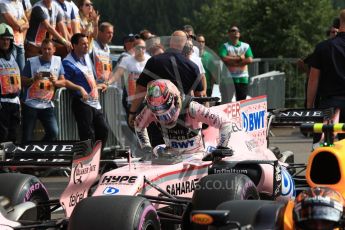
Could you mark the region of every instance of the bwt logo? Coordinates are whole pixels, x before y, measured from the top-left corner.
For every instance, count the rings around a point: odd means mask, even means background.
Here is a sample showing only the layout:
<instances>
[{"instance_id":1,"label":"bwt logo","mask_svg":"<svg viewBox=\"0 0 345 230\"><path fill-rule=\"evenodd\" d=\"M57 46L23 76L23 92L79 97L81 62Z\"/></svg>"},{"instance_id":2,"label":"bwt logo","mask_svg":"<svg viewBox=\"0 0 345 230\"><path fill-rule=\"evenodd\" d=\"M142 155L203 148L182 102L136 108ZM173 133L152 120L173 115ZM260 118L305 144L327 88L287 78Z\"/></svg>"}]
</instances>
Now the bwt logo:
<instances>
[{"instance_id":1,"label":"bwt logo","mask_svg":"<svg viewBox=\"0 0 345 230\"><path fill-rule=\"evenodd\" d=\"M171 141L171 147L176 148L186 148L194 146L194 140L187 140L185 141Z\"/></svg>"},{"instance_id":2,"label":"bwt logo","mask_svg":"<svg viewBox=\"0 0 345 230\"><path fill-rule=\"evenodd\" d=\"M264 128L265 122L265 110L261 110L263 111L260 111L248 114L242 112L243 128L245 131L252 131Z\"/></svg>"},{"instance_id":3,"label":"bwt logo","mask_svg":"<svg viewBox=\"0 0 345 230\"><path fill-rule=\"evenodd\" d=\"M114 187L108 187L110 186L106 187L104 191L103 190L103 194L109 195L113 195L118 193L119 191L120 190Z\"/></svg>"}]
</instances>

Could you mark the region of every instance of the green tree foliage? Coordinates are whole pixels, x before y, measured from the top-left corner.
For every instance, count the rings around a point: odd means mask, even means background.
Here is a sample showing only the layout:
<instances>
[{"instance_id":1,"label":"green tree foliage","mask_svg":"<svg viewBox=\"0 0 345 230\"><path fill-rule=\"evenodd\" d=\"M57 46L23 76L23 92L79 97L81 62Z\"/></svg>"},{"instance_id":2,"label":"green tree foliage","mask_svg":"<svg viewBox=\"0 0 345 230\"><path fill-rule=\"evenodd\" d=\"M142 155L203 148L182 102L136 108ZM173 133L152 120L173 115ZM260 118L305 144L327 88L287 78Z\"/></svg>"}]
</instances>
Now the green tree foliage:
<instances>
[{"instance_id":1,"label":"green tree foliage","mask_svg":"<svg viewBox=\"0 0 345 230\"><path fill-rule=\"evenodd\" d=\"M326 38L325 32L331 24L333 19L336 15L329 0L321 0L317 1L311 0L248 0L248 5L242 11L245 17L241 18L241 27L251 44L257 57L275 57L279 56L290 57L301 57L311 52L316 44Z\"/></svg>"},{"instance_id":2,"label":"green tree foliage","mask_svg":"<svg viewBox=\"0 0 345 230\"><path fill-rule=\"evenodd\" d=\"M231 24L237 24L241 30L241 39L251 45L255 57L302 57L311 52L316 44L326 38L325 32L338 12L333 11L333 7L341 6L343 0L240 0L192 0L188 1L180 0L126 0L94 0L95 6L101 12L101 21L108 21L114 24L116 31L113 43L120 44L123 36L129 33L136 33L145 28L160 36L170 35L174 30L179 29L185 24L191 24L197 33L201 33L205 35L208 46L217 51L220 45L227 40L227 30Z\"/></svg>"},{"instance_id":3,"label":"green tree foliage","mask_svg":"<svg viewBox=\"0 0 345 230\"><path fill-rule=\"evenodd\" d=\"M316 1L312 0L245 0L241 1L215 0L205 2L199 11L194 11L192 18L186 20L195 25L197 31L205 34L207 39L207 45L216 50L222 42L226 42L226 32L231 24L236 24L240 27L241 31L242 40L248 42L252 47L255 57L275 57L279 56L288 57L299 57L304 56L311 52L316 44L325 38L325 31L330 25L333 19L337 14L332 7L332 2L329 0L320 0Z\"/></svg>"},{"instance_id":4,"label":"green tree foliage","mask_svg":"<svg viewBox=\"0 0 345 230\"><path fill-rule=\"evenodd\" d=\"M166 0L114 0L94 0L95 7L100 10L101 16L101 21L108 21L114 24L116 31L114 39L114 44L120 44L123 36L129 33L138 33L145 28L160 36L166 36L171 34L174 30L182 28L185 23L184 18L190 17L194 9L197 11L206 0L191 0L187 1L183 0L172 0L174 1Z\"/></svg>"},{"instance_id":5,"label":"green tree foliage","mask_svg":"<svg viewBox=\"0 0 345 230\"><path fill-rule=\"evenodd\" d=\"M223 43L227 40L227 30L230 23L235 23L238 19L239 11L243 6L243 1L212 0L207 0L201 7L198 11L194 10L192 16L184 19L187 23L192 24L195 28L197 34L202 34L206 37L206 45L216 51L219 45Z\"/></svg>"}]
</instances>

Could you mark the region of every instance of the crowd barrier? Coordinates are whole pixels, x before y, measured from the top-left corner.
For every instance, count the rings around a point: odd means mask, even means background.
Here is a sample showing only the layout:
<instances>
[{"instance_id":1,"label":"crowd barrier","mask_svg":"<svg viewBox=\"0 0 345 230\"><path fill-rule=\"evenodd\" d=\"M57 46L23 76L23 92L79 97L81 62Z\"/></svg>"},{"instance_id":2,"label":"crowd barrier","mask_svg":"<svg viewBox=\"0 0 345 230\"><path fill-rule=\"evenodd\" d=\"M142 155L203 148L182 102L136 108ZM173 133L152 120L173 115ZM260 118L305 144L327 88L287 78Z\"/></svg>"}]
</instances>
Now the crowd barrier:
<instances>
[{"instance_id":1,"label":"crowd barrier","mask_svg":"<svg viewBox=\"0 0 345 230\"><path fill-rule=\"evenodd\" d=\"M248 94L252 97L263 95L267 95L267 103L268 109L285 108L285 73L278 71L272 71L259 75L251 77L250 80L249 90Z\"/></svg>"},{"instance_id":2,"label":"crowd barrier","mask_svg":"<svg viewBox=\"0 0 345 230\"><path fill-rule=\"evenodd\" d=\"M116 87L110 86L105 93L99 92L100 98L100 102L102 106L102 110L106 120L109 126L109 131L108 140L104 150L110 150L118 148L124 148L124 144L122 136L122 128L124 119L124 115L121 100L122 90ZM59 131L58 140L79 140L77 126L72 109L72 98L69 91L65 88L61 88L56 91L55 98L55 110Z\"/></svg>"}]
</instances>

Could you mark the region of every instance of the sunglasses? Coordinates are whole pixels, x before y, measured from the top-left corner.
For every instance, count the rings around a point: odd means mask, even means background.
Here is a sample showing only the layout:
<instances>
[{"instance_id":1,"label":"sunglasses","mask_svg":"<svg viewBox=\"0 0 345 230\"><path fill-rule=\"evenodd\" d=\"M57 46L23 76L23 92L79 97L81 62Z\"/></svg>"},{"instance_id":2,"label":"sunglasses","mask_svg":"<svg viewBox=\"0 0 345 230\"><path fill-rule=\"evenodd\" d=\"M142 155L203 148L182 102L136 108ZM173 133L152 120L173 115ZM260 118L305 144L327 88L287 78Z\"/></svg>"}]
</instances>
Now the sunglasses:
<instances>
[{"instance_id":1,"label":"sunglasses","mask_svg":"<svg viewBox=\"0 0 345 230\"><path fill-rule=\"evenodd\" d=\"M147 48L144 46L136 46L135 48L138 50L143 50Z\"/></svg>"}]
</instances>

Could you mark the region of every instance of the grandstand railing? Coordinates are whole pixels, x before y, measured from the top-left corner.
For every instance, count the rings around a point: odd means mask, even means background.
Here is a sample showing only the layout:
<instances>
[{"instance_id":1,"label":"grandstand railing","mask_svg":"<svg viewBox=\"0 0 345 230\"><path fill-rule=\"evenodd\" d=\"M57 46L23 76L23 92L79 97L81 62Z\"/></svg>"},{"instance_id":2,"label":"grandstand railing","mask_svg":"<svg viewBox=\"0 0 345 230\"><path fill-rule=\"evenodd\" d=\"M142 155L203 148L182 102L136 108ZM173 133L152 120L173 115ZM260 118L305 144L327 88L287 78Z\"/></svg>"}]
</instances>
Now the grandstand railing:
<instances>
[{"instance_id":1,"label":"grandstand railing","mask_svg":"<svg viewBox=\"0 0 345 230\"><path fill-rule=\"evenodd\" d=\"M122 136L122 129L123 121L125 120L121 102L122 90L116 87L110 86L105 93L99 92L100 97L100 101L102 108L103 113L107 122L109 126L109 131L108 140L104 150L110 150L118 148L125 148ZM61 88L56 91L55 98L55 110L59 131L58 140L79 140L77 126L72 109L72 98L69 91L65 88Z\"/></svg>"}]
</instances>

